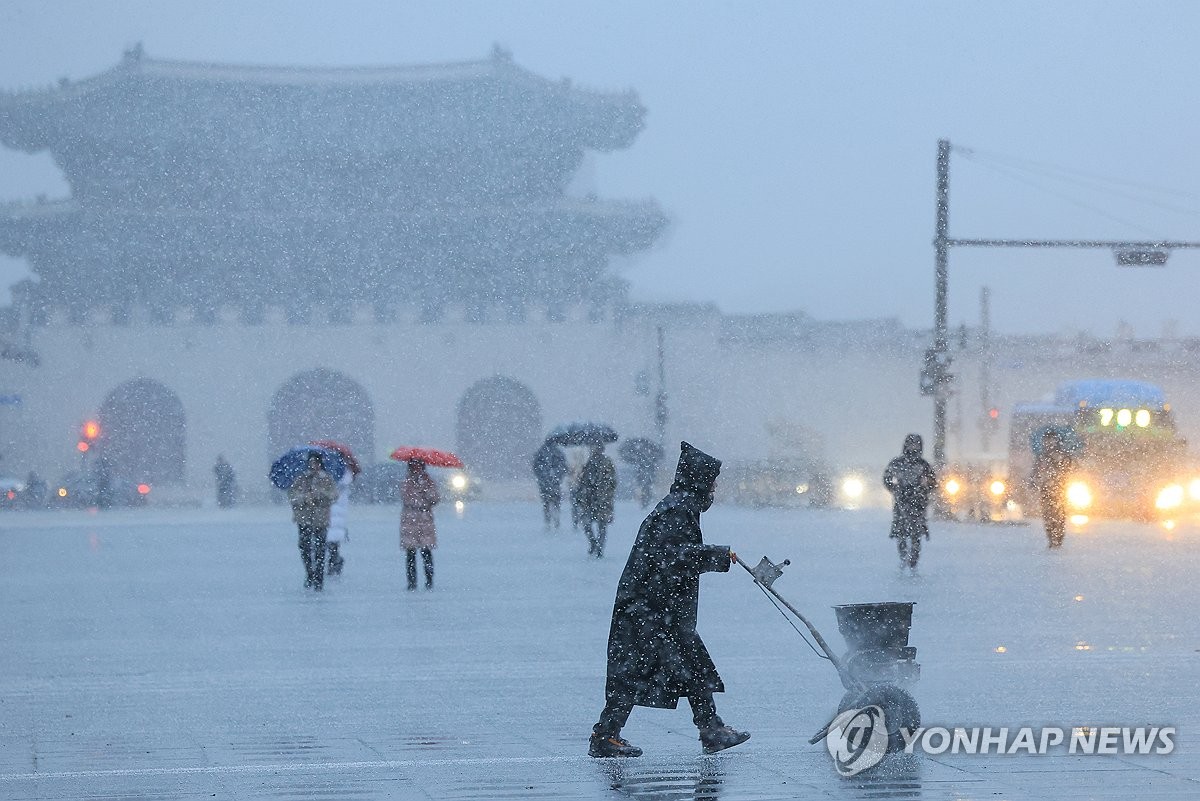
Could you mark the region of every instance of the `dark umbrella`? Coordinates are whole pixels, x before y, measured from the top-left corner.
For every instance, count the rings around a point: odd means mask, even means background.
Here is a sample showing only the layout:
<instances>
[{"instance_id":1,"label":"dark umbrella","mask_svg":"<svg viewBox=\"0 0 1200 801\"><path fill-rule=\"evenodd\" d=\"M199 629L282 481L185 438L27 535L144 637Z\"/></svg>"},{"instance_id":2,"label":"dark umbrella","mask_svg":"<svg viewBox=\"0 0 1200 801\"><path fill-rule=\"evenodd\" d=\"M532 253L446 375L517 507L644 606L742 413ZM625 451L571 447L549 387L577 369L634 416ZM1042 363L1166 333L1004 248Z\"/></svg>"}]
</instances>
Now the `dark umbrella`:
<instances>
[{"instance_id":1,"label":"dark umbrella","mask_svg":"<svg viewBox=\"0 0 1200 801\"><path fill-rule=\"evenodd\" d=\"M342 456L347 466L356 478L362 471L360 466L351 449L345 444L334 440L324 439L322 440L315 440L310 443L312 445L335 451Z\"/></svg>"},{"instance_id":2,"label":"dark umbrella","mask_svg":"<svg viewBox=\"0 0 1200 801\"><path fill-rule=\"evenodd\" d=\"M556 427L547 437L547 441L561 446L587 446L615 442L619 439L617 432L608 424L589 422L576 422Z\"/></svg>"},{"instance_id":3,"label":"dark umbrella","mask_svg":"<svg viewBox=\"0 0 1200 801\"><path fill-rule=\"evenodd\" d=\"M340 480L348 467L343 456L336 451L318 446L305 445L293 448L282 455L272 464L269 475L271 481L277 488L285 490L290 489L295 480L307 469L307 463L310 455L316 454L321 457L323 468L336 480Z\"/></svg>"},{"instance_id":4,"label":"dark umbrella","mask_svg":"<svg viewBox=\"0 0 1200 801\"><path fill-rule=\"evenodd\" d=\"M654 464L661 461L665 455L664 449L655 441L640 437L623 439L617 450L618 455L623 461L636 465Z\"/></svg>"}]
</instances>

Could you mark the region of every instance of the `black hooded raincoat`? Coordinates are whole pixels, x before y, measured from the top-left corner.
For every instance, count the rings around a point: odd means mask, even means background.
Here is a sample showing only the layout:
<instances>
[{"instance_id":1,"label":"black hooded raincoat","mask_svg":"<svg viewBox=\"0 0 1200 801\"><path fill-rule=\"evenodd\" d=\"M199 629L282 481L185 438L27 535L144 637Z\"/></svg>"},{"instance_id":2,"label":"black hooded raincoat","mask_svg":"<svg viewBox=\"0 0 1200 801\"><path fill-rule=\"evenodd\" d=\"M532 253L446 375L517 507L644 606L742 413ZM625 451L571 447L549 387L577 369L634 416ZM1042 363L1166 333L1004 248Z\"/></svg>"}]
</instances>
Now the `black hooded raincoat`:
<instances>
[{"instance_id":1,"label":"black hooded raincoat","mask_svg":"<svg viewBox=\"0 0 1200 801\"><path fill-rule=\"evenodd\" d=\"M721 462L684 442L673 488L642 523L618 586L609 637L606 694L608 700L649 707L676 708L679 697L704 695L724 691L723 683L704 644L696 630L700 573L712 571L727 572L731 564L729 547L704 544L699 518L711 503L712 490Z\"/></svg>"}]
</instances>

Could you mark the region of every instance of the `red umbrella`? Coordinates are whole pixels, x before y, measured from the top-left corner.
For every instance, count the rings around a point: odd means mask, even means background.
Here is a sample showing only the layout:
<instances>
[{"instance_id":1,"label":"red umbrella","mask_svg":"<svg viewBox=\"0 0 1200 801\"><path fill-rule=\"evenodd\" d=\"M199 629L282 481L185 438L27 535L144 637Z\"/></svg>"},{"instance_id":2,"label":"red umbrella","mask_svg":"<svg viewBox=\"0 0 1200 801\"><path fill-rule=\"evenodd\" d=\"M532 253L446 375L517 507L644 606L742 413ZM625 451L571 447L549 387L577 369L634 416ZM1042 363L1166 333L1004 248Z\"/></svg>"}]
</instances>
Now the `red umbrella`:
<instances>
[{"instance_id":1,"label":"red umbrella","mask_svg":"<svg viewBox=\"0 0 1200 801\"><path fill-rule=\"evenodd\" d=\"M390 458L394 460L405 462L412 460L419 460L432 467L441 467L460 468L464 467L463 462L453 453L425 447L405 446L399 446L391 453Z\"/></svg>"},{"instance_id":2,"label":"red umbrella","mask_svg":"<svg viewBox=\"0 0 1200 801\"><path fill-rule=\"evenodd\" d=\"M343 457L348 467L355 477L362 472L360 466L348 445L332 440L324 439L311 441L310 444L335 451Z\"/></svg>"}]
</instances>

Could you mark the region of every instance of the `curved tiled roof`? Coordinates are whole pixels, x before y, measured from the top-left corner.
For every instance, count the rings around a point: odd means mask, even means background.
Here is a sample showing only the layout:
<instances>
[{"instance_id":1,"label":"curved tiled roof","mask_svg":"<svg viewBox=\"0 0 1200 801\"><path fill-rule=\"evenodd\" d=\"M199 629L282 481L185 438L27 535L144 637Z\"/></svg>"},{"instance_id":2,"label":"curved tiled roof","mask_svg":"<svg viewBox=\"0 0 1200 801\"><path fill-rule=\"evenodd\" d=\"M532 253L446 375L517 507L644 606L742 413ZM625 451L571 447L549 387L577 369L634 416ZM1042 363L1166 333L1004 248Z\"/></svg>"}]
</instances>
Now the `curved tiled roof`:
<instances>
[{"instance_id":1,"label":"curved tiled roof","mask_svg":"<svg viewBox=\"0 0 1200 801\"><path fill-rule=\"evenodd\" d=\"M53 147L52 120L74 113L97 114L96 106L82 102L90 97L141 86L197 86L219 91L223 85L233 92L258 89L313 90L364 89L382 91L426 90L430 87L490 83L519 91L537 99L539 107L579 120L584 146L606 149L627 146L641 128L644 111L634 91L603 92L577 87L568 80L552 81L516 65L506 51L496 48L490 58L481 60L405 66L309 67L222 64L154 59L143 56L140 47L128 51L117 65L97 75L77 81L61 80L57 85L35 90L11 91L0 90L0 142L31 152Z\"/></svg>"}]
</instances>

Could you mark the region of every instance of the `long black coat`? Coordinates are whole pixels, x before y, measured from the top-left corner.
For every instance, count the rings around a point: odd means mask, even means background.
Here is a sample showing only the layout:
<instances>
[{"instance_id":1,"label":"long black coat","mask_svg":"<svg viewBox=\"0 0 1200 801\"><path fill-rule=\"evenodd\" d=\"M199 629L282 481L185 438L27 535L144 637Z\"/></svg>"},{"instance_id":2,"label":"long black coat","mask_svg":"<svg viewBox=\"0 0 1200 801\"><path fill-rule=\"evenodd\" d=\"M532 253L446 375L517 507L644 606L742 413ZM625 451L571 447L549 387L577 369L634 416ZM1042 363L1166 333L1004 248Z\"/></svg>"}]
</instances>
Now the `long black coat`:
<instances>
[{"instance_id":1,"label":"long black coat","mask_svg":"<svg viewBox=\"0 0 1200 801\"><path fill-rule=\"evenodd\" d=\"M700 496L688 491L671 491L642 523L618 586L608 645L607 698L643 706L675 708L680 697L724 691L723 683L706 648L696 630L700 573L712 571L728 572L731 564L729 547L704 544L699 520L702 509Z\"/></svg>"},{"instance_id":2,"label":"long black coat","mask_svg":"<svg viewBox=\"0 0 1200 801\"><path fill-rule=\"evenodd\" d=\"M884 486L893 494L893 518L890 536L894 538L928 536L926 513L929 498L936 485L937 479L932 467L917 453L904 452L901 456L891 460L885 470L883 477Z\"/></svg>"}]
</instances>

